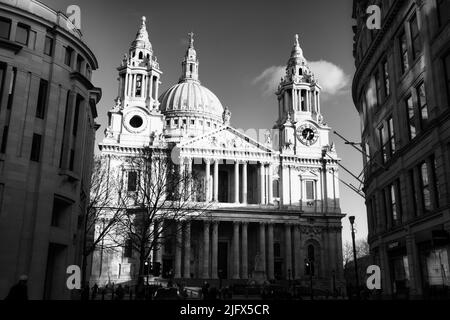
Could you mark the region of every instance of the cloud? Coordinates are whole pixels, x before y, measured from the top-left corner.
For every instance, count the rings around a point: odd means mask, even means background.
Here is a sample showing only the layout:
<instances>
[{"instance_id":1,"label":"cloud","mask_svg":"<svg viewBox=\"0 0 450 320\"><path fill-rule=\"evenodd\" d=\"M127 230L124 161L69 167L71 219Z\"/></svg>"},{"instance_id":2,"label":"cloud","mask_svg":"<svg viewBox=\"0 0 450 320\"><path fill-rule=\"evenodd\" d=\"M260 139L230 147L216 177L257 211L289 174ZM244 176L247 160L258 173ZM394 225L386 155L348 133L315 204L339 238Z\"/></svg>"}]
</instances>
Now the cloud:
<instances>
[{"instance_id":1,"label":"cloud","mask_svg":"<svg viewBox=\"0 0 450 320\"><path fill-rule=\"evenodd\" d=\"M338 93L344 89L348 85L350 81L350 76L346 75L342 68L339 67L328 61L321 60L317 61L309 62L309 65L312 71L315 75L318 80L319 84L322 88L324 93L334 95Z\"/></svg>"},{"instance_id":2,"label":"cloud","mask_svg":"<svg viewBox=\"0 0 450 320\"><path fill-rule=\"evenodd\" d=\"M336 95L343 91L350 81L350 77L346 75L342 68L328 61L321 60L317 61L308 62L311 69L322 88L323 93L331 95ZM286 66L272 66L264 70L264 71L251 82L255 85L262 85L262 90L264 95L270 95L275 93L277 89L281 79L285 74Z\"/></svg>"}]
</instances>

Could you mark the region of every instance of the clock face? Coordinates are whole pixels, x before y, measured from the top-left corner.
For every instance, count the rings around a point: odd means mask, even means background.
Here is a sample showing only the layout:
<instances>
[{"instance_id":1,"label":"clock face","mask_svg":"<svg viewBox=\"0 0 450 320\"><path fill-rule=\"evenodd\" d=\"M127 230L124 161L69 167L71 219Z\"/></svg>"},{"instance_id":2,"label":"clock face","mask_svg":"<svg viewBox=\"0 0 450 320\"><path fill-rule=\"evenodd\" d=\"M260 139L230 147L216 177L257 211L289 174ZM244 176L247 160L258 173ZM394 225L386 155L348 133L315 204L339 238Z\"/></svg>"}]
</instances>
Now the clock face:
<instances>
[{"instance_id":1,"label":"clock face","mask_svg":"<svg viewBox=\"0 0 450 320\"><path fill-rule=\"evenodd\" d=\"M304 124L297 129L297 137L299 141L303 144L307 146L310 146L316 143L319 137L319 134L317 128L310 124Z\"/></svg>"}]
</instances>

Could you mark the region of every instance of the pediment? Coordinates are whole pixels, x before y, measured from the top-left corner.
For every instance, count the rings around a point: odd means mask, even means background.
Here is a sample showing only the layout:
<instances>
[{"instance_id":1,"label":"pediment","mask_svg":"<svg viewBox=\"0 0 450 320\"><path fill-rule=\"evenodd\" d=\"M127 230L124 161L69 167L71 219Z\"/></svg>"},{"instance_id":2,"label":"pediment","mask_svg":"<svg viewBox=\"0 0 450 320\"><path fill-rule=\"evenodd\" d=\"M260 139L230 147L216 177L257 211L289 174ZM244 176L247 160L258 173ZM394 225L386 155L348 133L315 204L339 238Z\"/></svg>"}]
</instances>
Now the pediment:
<instances>
[{"instance_id":1,"label":"pediment","mask_svg":"<svg viewBox=\"0 0 450 320\"><path fill-rule=\"evenodd\" d=\"M250 152L258 152L275 153L275 151L250 137L229 126L225 126L216 130L214 130L203 135L180 143L178 147L185 149L187 148L192 149L221 149L229 151L232 150Z\"/></svg>"}]
</instances>

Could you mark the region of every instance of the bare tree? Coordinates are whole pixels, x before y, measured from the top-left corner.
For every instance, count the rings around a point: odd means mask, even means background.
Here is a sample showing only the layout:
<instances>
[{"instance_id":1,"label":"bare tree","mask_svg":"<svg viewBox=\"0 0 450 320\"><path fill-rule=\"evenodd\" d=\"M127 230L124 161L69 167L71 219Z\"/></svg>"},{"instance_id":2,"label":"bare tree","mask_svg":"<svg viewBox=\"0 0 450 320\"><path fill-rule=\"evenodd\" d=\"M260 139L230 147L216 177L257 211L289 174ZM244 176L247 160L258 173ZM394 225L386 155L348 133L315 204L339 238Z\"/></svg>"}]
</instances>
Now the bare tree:
<instances>
[{"instance_id":1,"label":"bare tree","mask_svg":"<svg viewBox=\"0 0 450 320\"><path fill-rule=\"evenodd\" d=\"M367 240L365 239L358 239L360 240L356 240L356 252L357 258L360 258L366 256L370 254L370 248ZM343 249L343 253L344 265L348 264L349 262L354 260L353 250L353 246L351 242L346 242L344 245Z\"/></svg>"},{"instance_id":2,"label":"bare tree","mask_svg":"<svg viewBox=\"0 0 450 320\"><path fill-rule=\"evenodd\" d=\"M107 247L102 249L114 249L115 245L112 241L104 241L111 235L115 225L120 221L123 211L114 201L111 195L117 192L119 184L115 175L106 167L104 162L100 156L95 156L94 160L90 184L90 195L84 219L84 234L83 241L82 280L84 284L86 280L86 271L89 256L102 244L107 243Z\"/></svg>"},{"instance_id":3,"label":"bare tree","mask_svg":"<svg viewBox=\"0 0 450 320\"><path fill-rule=\"evenodd\" d=\"M146 148L137 156L128 157L122 166L122 188L119 192L120 207L126 208L126 212L122 217L117 227L120 241L126 239L132 248L133 252L137 252L139 264L139 276L144 276L144 266L152 251L159 249L164 239L173 238L182 231L182 222L193 220L207 213L210 205L205 202L198 202L198 197L202 192L201 188L202 184L198 183L199 178L186 170L184 166L175 164L167 151L157 150Z\"/></svg>"}]
</instances>

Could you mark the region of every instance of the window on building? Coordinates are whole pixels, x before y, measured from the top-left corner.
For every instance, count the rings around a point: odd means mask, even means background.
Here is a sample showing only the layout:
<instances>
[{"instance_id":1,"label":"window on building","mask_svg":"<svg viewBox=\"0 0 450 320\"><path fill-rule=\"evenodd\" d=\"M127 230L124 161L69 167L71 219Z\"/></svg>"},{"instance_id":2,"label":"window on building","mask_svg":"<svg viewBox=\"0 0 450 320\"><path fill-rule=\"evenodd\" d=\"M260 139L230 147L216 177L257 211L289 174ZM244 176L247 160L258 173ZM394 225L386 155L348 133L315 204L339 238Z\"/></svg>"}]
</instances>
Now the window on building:
<instances>
[{"instance_id":1,"label":"window on building","mask_svg":"<svg viewBox=\"0 0 450 320\"><path fill-rule=\"evenodd\" d=\"M41 151L41 144L42 136L38 134L33 134L32 145L30 159L32 161L38 162L40 161Z\"/></svg>"},{"instance_id":2,"label":"window on building","mask_svg":"<svg viewBox=\"0 0 450 320\"><path fill-rule=\"evenodd\" d=\"M390 198L390 210L392 222L394 226L395 226L401 223L401 208L400 187L400 182L398 181L389 186Z\"/></svg>"},{"instance_id":3,"label":"window on building","mask_svg":"<svg viewBox=\"0 0 450 320\"><path fill-rule=\"evenodd\" d=\"M306 201L307 200L314 200L315 198L314 181L305 181Z\"/></svg>"},{"instance_id":4,"label":"window on building","mask_svg":"<svg viewBox=\"0 0 450 320\"><path fill-rule=\"evenodd\" d=\"M51 226L56 227L62 228L65 227L68 221L67 220L70 216L70 214L72 203L63 199L59 197L56 196L54 197L52 213Z\"/></svg>"},{"instance_id":5,"label":"window on building","mask_svg":"<svg viewBox=\"0 0 450 320\"><path fill-rule=\"evenodd\" d=\"M429 116L427 101L425 88L425 84L422 82L417 88L417 95L419 111L421 125L421 129L423 129L428 124Z\"/></svg>"},{"instance_id":6,"label":"window on building","mask_svg":"<svg viewBox=\"0 0 450 320\"><path fill-rule=\"evenodd\" d=\"M13 104L14 98L16 81L17 73L17 69L15 68L13 68L10 80L8 95L7 109L11 109Z\"/></svg>"},{"instance_id":7,"label":"window on building","mask_svg":"<svg viewBox=\"0 0 450 320\"><path fill-rule=\"evenodd\" d=\"M406 98L405 102L406 108L407 117L408 125L408 129L409 139L411 140L415 138L417 133L416 125L416 121L414 107L414 106L411 94L410 96Z\"/></svg>"},{"instance_id":8,"label":"window on building","mask_svg":"<svg viewBox=\"0 0 450 320\"><path fill-rule=\"evenodd\" d=\"M65 50L65 55L64 62L67 66L71 66L72 61L72 57L74 50L70 47L66 47Z\"/></svg>"},{"instance_id":9,"label":"window on building","mask_svg":"<svg viewBox=\"0 0 450 320\"><path fill-rule=\"evenodd\" d=\"M377 105L380 106L383 100L382 99L382 91L381 93L382 88L381 83L381 79L379 73L380 72L376 72L374 76L375 80L376 97L377 101Z\"/></svg>"},{"instance_id":10,"label":"window on building","mask_svg":"<svg viewBox=\"0 0 450 320\"><path fill-rule=\"evenodd\" d=\"M79 120L80 112L81 105L84 100L82 96L81 95L77 95L75 109L74 116L74 120L73 124L72 131L73 136L76 136L78 131Z\"/></svg>"},{"instance_id":11,"label":"window on building","mask_svg":"<svg viewBox=\"0 0 450 320\"><path fill-rule=\"evenodd\" d=\"M420 166L420 175L422 191L423 208L425 212L432 210L431 195L429 176L429 172L428 167L426 162L423 162Z\"/></svg>"},{"instance_id":12,"label":"window on building","mask_svg":"<svg viewBox=\"0 0 450 320\"><path fill-rule=\"evenodd\" d=\"M385 190L383 189L381 193L382 195L381 200L382 198L382 203L383 221L384 219L383 224L384 226L387 230L388 225L388 221L387 206L387 198Z\"/></svg>"},{"instance_id":13,"label":"window on building","mask_svg":"<svg viewBox=\"0 0 450 320\"><path fill-rule=\"evenodd\" d=\"M46 110L48 91L48 81L41 79L40 81L38 97L36 112L36 117L42 119L44 119Z\"/></svg>"},{"instance_id":14,"label":"window on building","mask_svg":"<svg viewBox=\"0 0 450 320\"><path fill-rule=\"evenodd\" d=\"M136 97L141 97L142 91L142 75L140 74L136 76L136 89L135 93Z\"/></svg>"},{"instance_id":15,"label":"window on building","mask_svg":"<svg viewBox=\"0 0 450 320\"><path fill-rule=\"evenodd\" d=\"M395 134L394 129L393 120L392 116L390 116L387 121L387 126L389 145L389 155L392 156L395 152L396 151Z\"/></svg>"},{"instance_id":16,"label":"window on building","mask_svg":"<svg viewBox=\"0 0 450 320\"><path fill-rule=\"evenodd\" d=\"M419 56L422 49L422 47L419 29L417 16L415 13L409 23L410 27L412 46L412 53L414 61L418 56Z\"/></svg>"},{"instance_id":17,"label":"window on building","mask_svg":"<svg viewBox=\"0 0 450 320\"><path fill-rule=\"evenodd\" d=\"M128 172L127 187L127 191L132 192L138 191L137 190L137 172L135 171L130 171Z\"/></svg>"},{"instance_id":18,"label":"window on building","mask_svg":"<svg viewBox=\"0 0 450 320\"><path fill-rule=\"evenodd\" d=\"M409 171L409 181L411 189L411 196L413 209L413 213L414 217L417 217L418 215L418 209L419 205L418 204L418 200L416 194L416 181L414 173L414 171L413 169Z\"/></svg>"},{"instance_id":19,"label":"window on building","mask_svg":"<svg viewBox=\"0 0 450 320\"><path fill-rule=\"evenodd\" d=\"M170 126L170 120L166 120L166 126Z\"/></svg>"},{"instance_id":20,"label":"window on building","mask_svg":"<svg viewBox=\"0 0 450 320\"><path fill-rule=\"evenodd\" d=\"M84 60L81 55L78 54L77 57L76 71L80 73L82 73L82 69Z\"/></svg>"},{"instance_id":21,"label":"window on building","mask_svg":"<svg viewBox=\"0 0 450 320\"><path fill-rule=\"evenodd\" d=\"M69 111L70 102L71 92L70 90L67 91L65 109L63 130L63 134L61 146L60 156L60 160L59 167L62 168L63 164L63 160L65 149L65 143L64 145L66 134L67 136L67 126Z\"/></svg>"},{"instance_id":22,"label":"window on building","mask_svg":"<svg viewBox=\"0 0 450 320\"><path fill-rule=\"evenodd\" d=\"M53 38L49 36L46 36L45 39L44 50L44 54L50 56L54 55L53 54Z\"/></svg>"},{"instance_id":23,"label":"window on building","mask_svg":"<svg viewBox=\"0 0 450 320\"><path fill-rule=\"evenodd\" d=\"M385 128L386 127L382 126L378 129L380 143L381 147L381 152L382 162L385 163L388 159L388 147L389 141L385 132Z\"/></svg>"},{"instance_id":24,"label":"window on building","mask_svg":"<svg viewBox=\"0 0 450 320\"><path fill-rule=\"evenodd\" d=\"M8 41L10 37L11 25L11 20L1 17L0 18L0 38L7 39Z\"/></svg>"},{"instance_id":25,"label":"window on building","mask_svg":"<svg viewBox=\"0 0 450 320\"><path fill-rule=\"evenodd\" d=\"M437 5L437 9L439 26L441 26L441 27L447 24L447 23L450 19L450 1L446 0L437 0L436 3Z\"/></svg>"},{"instance_id":26,"label":"window on building","mask_svg":"<svg viewBox=\"0 0 450 320\"><path fill-rule=\"evenodd\" d=\"M5 79L7 67L7 64L2 62L0 62L0 97L4 96L3 95L4 90L5 86ZM1 101L0 102L0 110L1 108Z\"/></svg>"},{"instance_id":27,"label":"window on building","mask_svg":"<svg viewBox=\"0 0 450 320\"><path fill-rule=\"evenodd\" d=\"M190 120L190 125L193 126L195 125L195 120L193 119Z\"/></svg>"},{"instance_id":28,"label":"window on building","mask_svg":"<svg viewBox=\"0 0 450 320\"><path fill-rule=\"evenodd\" d=\"M434 192L435 197L434 198L436 205L436 207L440 207L440 202L441 196L438 181L437 168L438 168L437 164L437 160L433 154L430 158L431 170L431 176Z\"/></svg>"},{"instance_id":29,"label":"window on building","mask_svg":"<svg viewBox=\"0 0 450 320\"><path fill-rule=\"evenodd\" d=\"M35 50L37 36L37 32L30 30L29 35L28 48L32 50Z\"/></svg>"},{"instance_id":30,"label":"window on building","mask_svg":"<svg viewBox=\"0 0 450 320\"><path fill-rule=\"evenodd\" d=\"M445 77L445 80L447 92L447 105L450 106L450 51L444 58Z\"/></svg>"},{"instance_id":31,"label":"window on building","mask_svg":"<svg viewBox=\"0 0 450 320\"><path fill-rule=\"evenodd\" d=\"M75 159L75 150L73 149L70 150L69 168L70 171L74 171Z\"/></svg>"},{"instance_id":32,"label":"window on building","mask_svg":"<svg viewBox=\"0 0 450 320\"><path fill-rule=\"evenodd\" d=\"M86 64L86 76L90 81L91 79L92 73L92 69L90 65L88 64Z\"/></svg>"},{"instance_id":33,"label":"window on building","mask_svg":"<svg viewBox=\"0 0 450 320\"><path fill-rule=\"evenodd\" d=\"M176 127L177 125L178 127L179 121L178 119L174 119L174 123Z\"/></svg>"},{"instance_id":34,"label":"window on building","mask_svg":"<svg viewBox=\"0 0 450 320\"><path fill-rule=\"evenodd\" d=\"M377 229L378 222L377 211L376 201L376 197L375 196L371 198L370 206L372 214L372 229L374 233Z\"/></svg>"},{"instance_id":35,"label":"window on building","mask_svg":"<svg viewBox=\"0 0 450 320\"><path fill-rule=\"evenodd\" d=\"M401 67L402 73L404 73L408 70L409 66L408 57L408 49L407 40L405 32L402 32L399 37L400 53L401 63Z\"/></svg>"},{"instance_id":36,"label":"window on building","mask_svg":"<svg viewBox=\"0 0 450 320\"><path fill-rule=\"evenodd\" d=\"M0 153L2 153L2 154L6 153L7 144L8 138L9 127L8 126L4 126L2 138Z\"/></svg>"},{"instance_id":37,"label":"window on building","mask_svg":"<svg viewBox=\"0 0 450 320\"><path fill-rule=\"evenodd\" d=\"M388 97L390 94L390 84L389 69L388 62L386 59L383 63L383 68L384 92L386 97Z\"/></svg>"},{"instance_id":38,"label":"window on building","mask_svg":"<svg viewBox=\"0 0 450 320\"><path fill-rule=\"evenodd\" d=\"M24 45L28 45L29 36L30 28L29 26L22 24L19 23L17 26L16 33L15 41L19 43Z\"/></svg>"}]
</instances>

